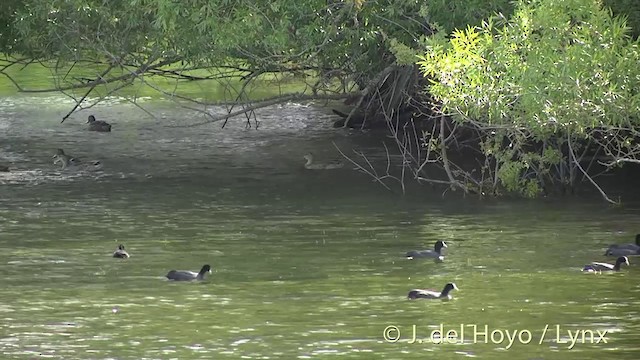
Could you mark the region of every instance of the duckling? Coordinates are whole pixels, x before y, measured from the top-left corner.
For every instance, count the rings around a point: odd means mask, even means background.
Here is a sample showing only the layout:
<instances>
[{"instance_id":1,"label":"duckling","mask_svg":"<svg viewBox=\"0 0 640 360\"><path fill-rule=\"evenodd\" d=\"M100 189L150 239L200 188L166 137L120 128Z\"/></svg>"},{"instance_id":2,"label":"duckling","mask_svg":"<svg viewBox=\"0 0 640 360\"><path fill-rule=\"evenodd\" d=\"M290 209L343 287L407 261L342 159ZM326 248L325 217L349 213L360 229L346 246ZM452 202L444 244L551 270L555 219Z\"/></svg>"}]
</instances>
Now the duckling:
<instances>
[{"instance_id":1,"label":"duckling","mask_svg":"<svg viewBox=\"0 0 640 360\"><path fill-rule=\"evenodd\" d=\"M447 283L441 293L435 290L427 289L413 289L409 291L408 295L408 299L414 300L415 299L436 299L449 300L453 297L449 294L451 290L458 290L458 287L453 283Z\"/></svg>"},{"instance_id":2,"label":"duckling","mask_svg":"<svg viewBox=\"0 0 640 360\"><path fill-rule=\"evenodd\" d=\"M116 250L114 251L113 256L115 258L129 258L130 256L126 250L125 249L124 245L120 244Z\"/></svg>"},{"instance_id":3,"label":"duckling","mask_svg":"<svg viewBox=\"0 0 640 360\"><path fill-rule=\"evenodd\" d=\"M630 243L626 244L613 244L609 246L608 250L617 249L629 249L633 250L640 251L640 234L637 234L635 238L635 244Z\"/></svg>"},{"instance_id":4,"label":"duckling","mask_svg":"<svg viewBox=\"0 0 640 360\"><path fill-rule=\"evenodd\" d=\"M590 264L584 266L582 270L584 272L596 272L613 271L617 272L621 270L621 264L625 264L629 267L629 262L627 256L618 257L615 264L604 263L598 262L593 262Z\"/></svg>"},{"instance_id":5,"label":"duckling","mask_svg":"<svg viewBox=\"0 0 640 360\"><path fill-rule=\"evenodd\" d=\"M61 165L61 169L63 170L69 166L80 167L80 166L89 170L96 170L101 169L102 165L100 161L95 161L84 164L77 158L71 156L66 154L63 149L58 148L53 156L52 155L54 165L58 163L62 164Z\"/></svg>"},{"instance_id":6,"label":"duckling","mask_svg":"<svg viewBox=\"0 0 640 360\"><path fill-rule=\"evenodd\" d=\"M166 277L170 280L179 281L203 280L205 273L211 273L211 269L210 265L204 265L198 273L190 271L182 270L171 270L167 273Z\"/></svg>"},{"instance_id":7,"label":"duckling","mask_svg":"<svg viewBox=\"0 0 640 360\"><path fill-rule=\"evenodd\" d=\"M344 163L340 162L334 162L325 164L317 163L313 163L314 159L314 157L312 153L306 153L303 158L307 161L306 162L303 166L307 169L314 170L323 170L336 169L344 167Z\"/></svg>"},{"instance_id":8,"label":"duckling","mask_svg":"<svg viewBox=\"0 0 640 360\"><path fill-rule=\"evenodd\" d=\"M432 258L438 261L443 261L444 257L442 254L442 248L448 248L447 244L441 240L437 240L434 245L434 250L423 250L419 251L413 250L406 253L406 257L410 260L418 258Z\"/></svg>"},{"instance_id":9,"label":"duckling","mask_svg":"<svg viewBox=\"0 0 640 360\"><path fill-rule=\"evenodd\" d=\"M89 124L89 128L88 126L89 131L106 132L110 132L111 130L111 125L108 123L104 121L100 121L96 120L94 115L89 115L88 117L87 124Z\"/></svg>"}]
</instances>

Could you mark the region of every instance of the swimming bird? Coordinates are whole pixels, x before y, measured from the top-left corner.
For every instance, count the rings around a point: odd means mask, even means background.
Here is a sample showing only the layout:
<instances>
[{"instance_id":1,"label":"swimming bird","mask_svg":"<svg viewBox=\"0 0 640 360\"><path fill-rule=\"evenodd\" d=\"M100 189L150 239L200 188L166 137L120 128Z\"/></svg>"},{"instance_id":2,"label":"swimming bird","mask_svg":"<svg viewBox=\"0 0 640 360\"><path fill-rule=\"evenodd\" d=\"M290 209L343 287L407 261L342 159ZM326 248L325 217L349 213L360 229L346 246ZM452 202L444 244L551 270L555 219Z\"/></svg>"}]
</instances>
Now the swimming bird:
<instances>
[{"instance_id":1,"label":"swimming bird","mask_svg":"<svg viewBox=\"0 0 640 360\"><path fill-rule=\"evenodd\" d=\"M211 269L210 265L204 265L198 273L190 271L182 270L172 270L168 272L166 276L169 280L182 281L203 280L205 273L211 273Z\"/></svg>"},{"instance_id":2,"label":"swimming bird","mask_svg":"<svg viewBox=\"0 0 640 360\"><path fill-rule=\"evenodd\" d=\"M344 163L340 162L333 162L324 164L320 163L314 163L314 157L312 153L306 153L303 158L307 161L306 162L303 166L307 169L314 170L323 170L336 169L344 167Z\"/></svg>"},{"instance_id":3,"label":"swimming bird","mask_svg":"<svg viewBox=\"0 0 640 360\"><path fill-rule=\"evenodd\" d=\"M53 162L54 165L60 162L62 170L63 168L64 170L67 166L79 164L80 162L79 160L69 155L65 154L64 150L59 148L55 151L57 152L51 157L54 159Z\"/></svg>"},{"instance_id":4,"label":"swimming bird","mask_svg":"<svg viewBox=\"0 0 640 360\"><path fill-rule=\"evenodd\" d=\"M629 267L629 262L627 256L618 257L615 264L604 263L598 262L592 262L591 264L585 265L582 271L585 272L593 272L614 271L616 272L621 270L621 264L625 264Z\"/></svg>"},{"instance_id":5,"label":"swimming bird","mask_svg":"<svg viewBox=\"0 0 640 360\"><path fill-rule=\"evenodd\" d=\"M419 251L413 250L406 253L406 257L411 260L411 259L422 258L432 258L436 260L440 261L444 260L444 256L442 254L442 248L448 248L447 244L441 240L437 240L434 245L434 250L423 250Z\"/></svg>"},{"instance_id":6,"label":"swimming bird","mask_svg":"<svg viewBox=\"0 0 640 360\"><path fill-rule=\"evenodd\" d=\"M8 166L4 165L0 165L0 172L8 172L10 171Z\"/></svg>"},{"instance_id":7,"label":"swimming bird","mask_svg":"<svg viewBox=\"0 0 640 360\"><path fill-rule=\"evenodd\" d=\"M607 249L604 255L607 256L612 256L616 257L625 256L640 256L640 248L636 249L626 248L615 248L617 247Z\"/></svg>"},{"instance_id":8,"label":"swimming bird","mask_svg":"<svg viewBox=\"0 0 640 360\"><path fill-rule=\"evenodd\" d=\"M640 251L640 234L637 234L635 238L635 244L631 243L625 244L613 244L609 246L608 250L615 249L629 249L633 250Z\"/></svg>"},{"instance_id":9,"label":"swimming bird","mask_svg":"<svg viewBox=\"0 0 640 360\"><path fill-rule=\"evenodd\" d=\"M53 156L52 155L54 165L60 163L63 170L69 166L81 167L88 170L95 169L93 170L100 169L102 165L100 161L95 161L84 164L79 159L66 154L63 149L58 148Z\"/></svg>"},{"instance_id":10,"label":"swimming bird","mask_svg":"<svg viewBox=\"0 0 640 360\"><path fill-rule=\"evenodd\" d=\"M410 290L407 297L412 300L417 299L439 299L448 300L453 297L449 294L451 290L458 290L458 287L453 283L447 283L441 293L435 290L427 289L414 289Z\"/></svg>"},{"instance_id":11,"label":"swimming bird","mask_svg":"<svg viewBox=\"0 0 640 360\"><path fill-rule=\"evenodd\" d=\"M108 122L96 120L94 115L89 115L88 117L87 124L89 124L88 130L92 131L103 132L110 132L111 130L111 126Z\"/></svg>"},{"instance_id":12,"label":"swimming bird","mask_svg":"<svg viewBox=\"0 0 640 360\"><path fill-rule=\"evenodd\" d=\"M129 258L130 256L126 250L125 249L124 245L120 244L116 250L114 251L113 256L115 258Z\"/></svg>"}]
</instances>

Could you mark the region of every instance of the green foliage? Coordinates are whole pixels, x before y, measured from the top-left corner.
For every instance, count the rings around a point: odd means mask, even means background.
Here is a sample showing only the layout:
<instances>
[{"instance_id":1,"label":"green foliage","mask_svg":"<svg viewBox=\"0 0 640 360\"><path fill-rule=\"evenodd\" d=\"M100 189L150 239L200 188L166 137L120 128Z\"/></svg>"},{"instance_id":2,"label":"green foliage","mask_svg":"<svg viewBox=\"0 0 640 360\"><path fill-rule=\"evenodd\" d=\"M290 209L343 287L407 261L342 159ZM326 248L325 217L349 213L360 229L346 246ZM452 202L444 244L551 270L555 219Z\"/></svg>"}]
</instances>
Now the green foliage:
<instances>
[{"instance_id":1,"label":"green foliage","mask_svg":"<svg viewBox=\"0 0 640 360\"><path fill-rule=\"evenodd\" d=\"M623 18L615 17L596 0L520 0L512 18L493 17L478 27L469 26L463 30L455 30L450 39L440 36L430 38L428 50L419 63L425 75L431 79L430 93L460 122L473 120L488 129L483 147L484 154L494 159L497 169L497 176L504 188L528 196L533 196L541 191L543 179L553 166L572 159L563 150L564 141L555 141L555 146L543 147L539 145L553 139L590 139L603 129L633 129L639 126L640 100L640 53L637 41L632 41ZM630 149L634 142L627 137L610 140L611 148ZM502 138L509 138L511 145L505 146Z\"/></svg>"},{"instance_id":2,"label":"green foliage","mask_svg":"<svg viewBox=\"0 0 640 360\"><path fill-rule=\"evenodd\" d=\"M18 35L16 30L13 25L14 15L17 11L24 11L24 2L21 0L2 0L0 3L0 51L3 50L8 53L13 51L18 42Z\"/></svg>"},{"instance_id":3,"label":"green foliage","mask_svg":"<svg viewBox=\"0 0 640 360\"><path fill-rule=\"evenodd\" d=\"M449 41L443 38L434 39L429 50L420 63L424 72L435 80L429 90L449 109L494 124L524 126L539 136L545 136L563 127L582 134L586 129L607 124L621 126L628 125L639 111L640 99L637 90L640 86L640 70L637 65L640 58L638 43L629 43L624 22L599 7L597 2L590 0L540 0L521 2L513 17L500 28L489 20L480 28L468 28L464 31L456 30Z\"/></svg>"},{"instance_id":4,"label":"green foliage","mask_svg":"<svg viewBox=\"0 0 640 360\"><path fill-rule=\"evenodd\" d=\"M332 0L278 0L267 2L240 0L177 1L169 0L8 0L2 2L0 16L7 28L0 28L0 53L10 54L15 53L40 60L51 59L66 61L109 59L114 58L133 64L140 64L151 59L178 58L192 64L215 66L235 62L256 70L284 70L297 67L338 68L357 74L374 74L394 61L391 53L395 54L399 63L406 64L435 25L445 30L464 25L468 20L478 24L484 16L496 10L509 11L509 1L503 0L466 2L461 0L430 2L428 8L421 2L413 0L392 1Z\"/></svg>"},{"instance_id":5,"label":"green foliage","mask_svg":"<svg viewBox=\"0 0 640 360\"><path fill-rule=\"evenodd\" d=\"M520 193L522 195L529 198L533 198L537 196L542 192L539 184L535 179L525 178L521 174L528 169L527 164L521 161L510 161L502 163L498 171L498 178L500 179L501 183L507 191Z\"/></svg>"},{"instance_id":6,"label":"green foliage","mask_svg":"<svg viewBox=\"0 0 640 360\"><path fill-rule=\"evenodd\" d=\"M634 0L603 0L603 5L610 8L613 12L614 15L623 16L627 17L627 25L630 27L631 35L636 39L640 37L640 1Z\"/></svg>"},{"instance_id":7,"label":"green foliage","mask_svg":"<svg viewBox=\"0 0 640 360\"><path fill-rule=\"evenodd\" d=\"M395 58L398 65L410 65L415 63L415 60L418 55L418 51L407 46L399 42L395 39L391 39L389 43L390 50L393 54Z\"/></svg>"},{"instance_id":8,"label":"green foliage","mask_svg":"<svg viewBox=\"0 0 640 360\"><path fill-rule=\"evenodd\" d=\"M519 193L526 197L535 197L541 193L541 187L537 178L531 176L535 173L528 171L533 167L538 167L555 163L556 159L552 156L557 155L549 151L542 155L530 152L521 153L519 146L522 141L514 141L506 146L502 144L502 140L507 131L498 131L494 135L489 137L481 144L481 148L485 155L492 157L495 161L497 169L497 179L506 191Z\"/></svg>"},{"instance_id":9,"label":"green foliage","mask_svg":"<svg viewBox=\"0 0 640 360\"><path fill-rule=\"evenodd\" d=\"M426 13L428 13L430 22L437 25L442 32L448 34L457 29L461 29L465 28L469 25L473 26L481 24L483 20L493 16L497 13L508 15L512 13L513 9L513 2L509 0L431 0L427 2Z\"/></svg>"}]
</instances>

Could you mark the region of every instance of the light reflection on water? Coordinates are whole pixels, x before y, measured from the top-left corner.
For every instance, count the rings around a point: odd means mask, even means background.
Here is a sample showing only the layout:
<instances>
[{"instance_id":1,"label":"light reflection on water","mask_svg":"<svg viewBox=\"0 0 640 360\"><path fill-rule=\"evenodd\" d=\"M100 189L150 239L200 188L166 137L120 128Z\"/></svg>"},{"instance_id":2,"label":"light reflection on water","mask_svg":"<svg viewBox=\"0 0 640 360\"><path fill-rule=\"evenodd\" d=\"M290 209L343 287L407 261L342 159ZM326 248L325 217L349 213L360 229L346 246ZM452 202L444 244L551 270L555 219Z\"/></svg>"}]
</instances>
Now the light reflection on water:
<instances>
[{"instance_id":1,"label":"light reflection on water","mask_svg":"<svg viewBox=\"0 0 640 360\"><path fill-rule=\"evenodd\" d=\"M301 154L311 150L325 158L336 158L332 144L370 149L380 146L373 134L355 135L332 130L330 118L314 108L292 106L263 110L261 130L245 130L241 121L222 131L216 126L170 129L123 106L94 110L115 125L112 134L87 133L82 126L85 113L60 125L50 119L59 111L53 106L27 110L22 102L4 103L0 129L6 129L1 145L0 161L14 162L19 171L0 178L0 245L3 290L0 294L0 349L9 358L99 359L324 358L438 358L533 359L597 359L605 355L622 359L638 359L640 287L637 282L639 258L618 274L587 275L578 272L582 265L601 257L608 244L630 242L640 229L636 203L621 209L605 209L600 202L558 201L477 201L419 194L404 198L384 191L364 176L347 170L317 173L302 170ZM608 330L609 344L581 344L567 351L567 333L552 334L541 344L495 344L467 339L456 345L411 344L408 337L414 324L424 337L441 324L453 328L462 324L487 324L493 329L527 329L538 337L547 323L568 330ZM102 174L61 172L50 164L52 151L59 146L87 159L101 159L105 165ZM460 289L451 302L407 301L405 295L413 287L439 288L453 280ZM408 261L402 257L407 250L432 247L436 239L445 239L449 245L446 262ZM212 264L213 274L202 283L170 283L163 277L170 268L196 270L206 263ZM158 104L167 124L189 123L195 116ZM398 326L404 335L396 344L383 341L382 330L388 325ZM125 244L132 257L123 261L110 256L120 242Z\"/></svg>"}]
</instances>

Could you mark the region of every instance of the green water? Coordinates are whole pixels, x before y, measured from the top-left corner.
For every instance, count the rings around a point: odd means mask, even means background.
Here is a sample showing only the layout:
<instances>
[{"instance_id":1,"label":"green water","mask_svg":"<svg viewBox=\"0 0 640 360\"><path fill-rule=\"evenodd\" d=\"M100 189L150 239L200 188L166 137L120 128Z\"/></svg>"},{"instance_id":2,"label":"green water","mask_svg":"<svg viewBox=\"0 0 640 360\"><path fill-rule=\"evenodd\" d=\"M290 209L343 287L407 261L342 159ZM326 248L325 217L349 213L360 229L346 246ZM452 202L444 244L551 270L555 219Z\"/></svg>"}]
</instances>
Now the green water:
<instances>
[{"instance_id":1,"label":"green water","mask_svg":"<svg viewBox=\"0 0 640 360\"><path fill-rule=\"evenodd\" d=\"M146 104L163 118L154 121L127 104L91 109L114 125L111 134L88 133L82 123L88 113L80 113L60 126L59 115L69 108L55 97L7 97L0 100L0 162L11 163L15 172L0 175L0 284L0 349L3 359L426 359L456 359L470 357L485 359L637 359L640 354L640 310L639 259L631 258L631 266L616 274L586 275L578 270L589 261L613 260L602 257L608 243L629 243L640 229L639 203L631 201L622 208L609 208L598 198L527 201L462 199L426 189L403 196L386 192L364 175L346 169L322 172L304 171L302 154L311 150L322 160L337 157L332 142L349 151L353 148L370 152L373 163L384 158L376 135L334 131L325 110L293 105L260 111L261 130L246 130L241 119L223 130L214 125L194 128L167 127L191 121L199 116L163 103ZM93 174L62 171L51 165L51 156L57 146L81 158L103 160L104 172ZM449 281L458 285L452 301L409 301L405 295L413 287L441 289ZM444 263L404 260L406 250L430 248L437 238L448 242L448 255ZM212 275L200 283L171 283L163 277L170 269L198 270L204 263L213 265ZM442 324L444 331L464 329L465 335L453 344L432 344L428 336ZM567 331L594 331L594 339L580 337L571 350ZM132 258L125 260L110 258L118 243L124 243ZM400 341L384 340L384 329L400 329ZM521 340L497 342L507 332L520 334ZM472 333L474 324L483 333L485 324L494 338ZM599 342L598 331L605 334L607 343ZM412 342L414 324L419 338Z\"/></svg>"}]
</instances>

